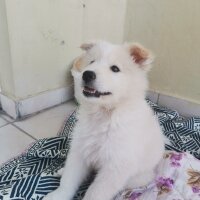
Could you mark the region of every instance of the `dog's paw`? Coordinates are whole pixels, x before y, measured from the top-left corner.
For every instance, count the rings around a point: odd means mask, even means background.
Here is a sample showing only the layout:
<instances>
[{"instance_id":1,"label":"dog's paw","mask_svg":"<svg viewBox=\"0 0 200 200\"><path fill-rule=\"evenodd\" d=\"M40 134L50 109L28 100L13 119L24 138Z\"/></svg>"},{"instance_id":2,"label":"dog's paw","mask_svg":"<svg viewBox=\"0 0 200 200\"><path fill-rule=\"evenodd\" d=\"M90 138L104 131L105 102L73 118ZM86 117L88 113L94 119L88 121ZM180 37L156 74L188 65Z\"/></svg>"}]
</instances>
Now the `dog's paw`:
<instances>
[{"instance_id":1,"label":"dog's paw","mask_svg":"<svg viewBox=\"0 0 200 200\"><path fill-rule=\"evenodd\" d=\"M46 195L43 199L44 200L67 200L66 196L61 192L57 190L54 191Z\"/></svg>"}]
</instances>

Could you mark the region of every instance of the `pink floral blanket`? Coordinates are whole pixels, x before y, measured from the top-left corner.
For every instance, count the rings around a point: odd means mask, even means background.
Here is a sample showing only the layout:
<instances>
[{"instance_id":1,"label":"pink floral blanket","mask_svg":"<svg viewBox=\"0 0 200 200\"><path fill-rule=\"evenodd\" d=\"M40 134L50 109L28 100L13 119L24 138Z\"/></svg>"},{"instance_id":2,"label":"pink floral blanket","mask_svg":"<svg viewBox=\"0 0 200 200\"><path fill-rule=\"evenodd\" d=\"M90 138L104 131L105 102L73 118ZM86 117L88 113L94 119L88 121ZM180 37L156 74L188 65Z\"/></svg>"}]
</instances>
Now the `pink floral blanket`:
<instances>
[{"instance_id":1,"label":"pink floral blanket","mask_svg":"<svg viewBox=\"0 0 200 200\"><path fill-rule=\"evenodd\" d=\"M164 157L157 168L156 171L157 176L155 181L146 187L129 190L124 191L117 196L115 200L200 200L200 160L198 160L189 154L187 153L181 153L169 151L166 151Z\"/></svg>"}]
</instances>

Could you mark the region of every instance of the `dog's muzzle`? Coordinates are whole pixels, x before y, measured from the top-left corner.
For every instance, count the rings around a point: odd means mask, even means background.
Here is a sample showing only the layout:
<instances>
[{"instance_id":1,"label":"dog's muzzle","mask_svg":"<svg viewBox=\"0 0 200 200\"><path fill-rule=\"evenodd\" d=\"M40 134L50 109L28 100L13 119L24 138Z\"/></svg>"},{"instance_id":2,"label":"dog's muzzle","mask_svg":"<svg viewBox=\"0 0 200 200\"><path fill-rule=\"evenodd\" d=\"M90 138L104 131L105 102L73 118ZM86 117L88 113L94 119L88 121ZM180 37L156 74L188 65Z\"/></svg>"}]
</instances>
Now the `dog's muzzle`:
<instances>
[{"instance_id":1,"label":"dog's muzzle","mask_svg":"<svg viewBox=\"0 0 200 200\"><path fill-rule=\"evenodd\" d=\"M101 92L93 88L86 86L83 88L83 94L87 97L97 97L109 95L112 93L110 92Z\"/></svg>"},{"instance_id":2,"label":"dog's muzzle","mask_svg":"<svg viewBox=\"0 0 200 200\"><path fill-rule=\"evenodd\" d=\"M92 87L93 84L91 83L96 79L96 75L95 72L91 71L85 71L82 76L82 81L83 79L84 85L83 92L84 96L89 97L98 97L108 95L112 94L109 92L101 92L97 90Z\"/></svg>"},{"instance_id":3,"label":"dog's muzzle","mask_svg":"<svg viewBox=\"0 0 200 200\"><path fill-rule=\"evenodd\" d=\"M82 78L85 83L86 84L90 83L96 79L96 75L95 72L91 71L85 71L82 76Z\"/></svg>"},{"instance_id":4,"label":"dog's muzzle","mask_svg":"<svg viewBox=\"0 0 200 200\"><path fill-rule=\"evenodd\" d=\"M93 84L92 84L95 79L96 79L96 75L95 72L91 71L85 71L82 76L82 77L84 84L83 92L84 96L89 97L98 97L108 95L112 94L110 93L112 92L101 92L97 90L92 87Z\"/></svg>"}]
</instances>

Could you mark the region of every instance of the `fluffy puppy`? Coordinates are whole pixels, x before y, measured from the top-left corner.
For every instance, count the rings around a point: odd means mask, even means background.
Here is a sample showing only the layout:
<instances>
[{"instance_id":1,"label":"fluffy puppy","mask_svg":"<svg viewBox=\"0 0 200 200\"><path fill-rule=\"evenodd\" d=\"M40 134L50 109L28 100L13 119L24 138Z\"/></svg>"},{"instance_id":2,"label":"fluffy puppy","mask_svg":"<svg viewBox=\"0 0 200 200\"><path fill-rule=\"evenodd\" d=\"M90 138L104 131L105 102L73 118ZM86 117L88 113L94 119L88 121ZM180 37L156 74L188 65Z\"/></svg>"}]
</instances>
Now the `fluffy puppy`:
<instances>
[{"instance_id":1,"label":"fluffy puppy","mask_svg":"<svg viewBox=\"0 0 200 200\"><path fill-rule=\"evenodd\" d=\"M117 193L125 188L132 188L146 185L154 179L154 170L162 156L164 149L163 137L157 120L152 111L145 101L145 92L148 86L147 73L153 60L151 53L139 44L130 44L116 45L101 41L85 44L80 47L86 52L75 60L72 70L72 74L74 78L75 90L75 95L80 105L78 116L78 120L73 134L73 138L59 188L45 197L44 200L71 200L80 185L92 169L98 170L94 181L85 194L84 200L111 200Z\"/></svg>"}]
</instances>

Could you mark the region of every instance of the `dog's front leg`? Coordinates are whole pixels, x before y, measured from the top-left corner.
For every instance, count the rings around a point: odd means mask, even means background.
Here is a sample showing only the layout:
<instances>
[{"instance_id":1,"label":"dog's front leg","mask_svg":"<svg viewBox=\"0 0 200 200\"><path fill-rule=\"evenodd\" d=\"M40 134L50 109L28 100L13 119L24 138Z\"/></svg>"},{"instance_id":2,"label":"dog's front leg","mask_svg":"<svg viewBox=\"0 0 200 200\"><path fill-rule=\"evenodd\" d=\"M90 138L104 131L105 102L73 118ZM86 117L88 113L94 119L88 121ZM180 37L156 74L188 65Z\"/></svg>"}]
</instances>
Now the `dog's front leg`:
<instances>
[{"instance_id":1,"label":"dog's front leg","mask_svg":"<svg viewBox=\"0 0 200 200\"><path fill-rule=\"evenodd\" d=\"M45 195L44 200L71 200L80 185L86 177L88 174L89 170L87 166L81 157L74 148L73 150L69 152L69 154L67 158L66 164L64 168L60 184L59 188L54 191L46 196Z\"/></svg>"},{"instance_id":2,"label":"dog's front leg","mask_svg":"<svg viewBox=\"0 0 200 200\"><path fill-rule=\"evenodd\" d=\"M112 200L117 194L119 192L124 188L127 181L128 181L129 177L128 173L120 170L120 171L108 169L102 169L97 175L97 176L92 184L89 188L84 197L83 200Z\"/></svg>"}]
</instances>

